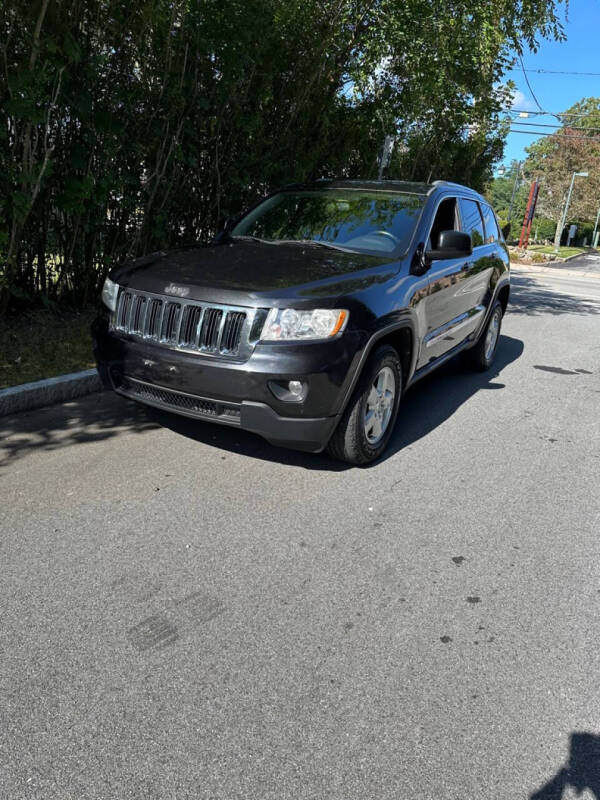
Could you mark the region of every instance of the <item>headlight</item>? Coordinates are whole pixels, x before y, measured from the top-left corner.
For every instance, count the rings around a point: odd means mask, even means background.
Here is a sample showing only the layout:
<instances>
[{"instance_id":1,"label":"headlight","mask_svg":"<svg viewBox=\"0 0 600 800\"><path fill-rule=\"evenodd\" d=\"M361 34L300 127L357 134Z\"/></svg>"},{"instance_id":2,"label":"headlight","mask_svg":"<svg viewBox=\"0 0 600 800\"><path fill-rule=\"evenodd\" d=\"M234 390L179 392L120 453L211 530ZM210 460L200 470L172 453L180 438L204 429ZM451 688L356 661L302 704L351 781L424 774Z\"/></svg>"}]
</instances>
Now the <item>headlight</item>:
<instances>
[{"instance_id":1,"label":"headlight","mask_svg":"<svg viewBox=\"0 0 600 800\"><path fill-rule=\"evenodd\" d=\"M108 278L106 278L103 286L101 298L103 303L107 306L110 311L114 312L116 309L118 292L119 290L119 285Z\"/></svg>"},{"instance_id":2,"label":"headlight","mask_svg":"<svg viewBox=\"0 0 600 800\"><path fill-rule=\"evenodd\" d=\"M273 308L269 312L262 331L261 340L265 341L282 340L318 340L330 338L343 331L348 322L349 314L348 310L332 309L299 310L291 309L279 309Z\"/></svg>"}]
</instances>

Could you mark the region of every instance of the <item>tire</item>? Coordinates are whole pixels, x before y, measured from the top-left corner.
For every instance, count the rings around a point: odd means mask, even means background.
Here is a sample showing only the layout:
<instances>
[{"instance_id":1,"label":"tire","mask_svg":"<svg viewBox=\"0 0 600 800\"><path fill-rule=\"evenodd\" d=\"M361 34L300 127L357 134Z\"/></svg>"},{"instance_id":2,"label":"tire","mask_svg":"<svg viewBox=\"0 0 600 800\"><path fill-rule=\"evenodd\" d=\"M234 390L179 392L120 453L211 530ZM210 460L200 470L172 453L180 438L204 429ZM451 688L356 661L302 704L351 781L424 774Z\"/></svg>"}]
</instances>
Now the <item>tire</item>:
<instances>
[{"instance_id":1,"label":"tire","mask_svg":"<svg viewBox=\"0 0 600 800\"><path fill-rule=\"evenodd\" d=\"M478 371L485 371L490 368L493 363L495 357L500 336L503 313L502 304L497 301L494 305L488 321L476 344L469 352L469 359L472 367Z\"/></svg>"},{"instance_id":2,"label":"tire","mask_svg":"<svg viewBox=\"0 0 600 800\"><path fill-rule=\"evenodd\" d=\"M365 465L374 461L383 453L392 434L397 417L402 387L402 370L400 360L395 349L387 344L375 349L368 359L341 419L327 447L327 451L332 457L353 465ZM367 412L371 415L367 422L366 416ZM393 390L393 399L388 397Z\"/></svg>"}]
</instances>

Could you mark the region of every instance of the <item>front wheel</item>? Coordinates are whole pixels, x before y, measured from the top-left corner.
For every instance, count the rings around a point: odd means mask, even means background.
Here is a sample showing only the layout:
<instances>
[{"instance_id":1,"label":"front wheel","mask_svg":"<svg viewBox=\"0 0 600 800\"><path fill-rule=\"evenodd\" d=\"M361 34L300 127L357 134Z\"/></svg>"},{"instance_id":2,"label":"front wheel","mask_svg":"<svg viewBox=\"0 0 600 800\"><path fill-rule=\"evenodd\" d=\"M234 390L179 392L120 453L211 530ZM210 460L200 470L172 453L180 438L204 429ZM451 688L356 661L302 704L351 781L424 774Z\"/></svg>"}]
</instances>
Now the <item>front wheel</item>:
<instances>
[{"instance_id":1,"label":"front wheel","mask_svg":"<svg viewBox=\"0 0 600 800\"><path fill-rule=\"evenodd\" d=\"M494 305L487 324L480 336L476 344L469 353L472 366L479 371L486 371L492 364L495 357L500 335L503 313L502 305L498 301Z\"/></svg>"},{"instance_id":2,"label":"front wheel","mask_svg":"<svg viewBox=\"0 0 600 800\"><path fill-rule=\"evenodd\" d=\"M346 409L328 445L329 454L338 459L354 465L365 465L377 459L384 451L392 434L398 411L402 386L402 373L400 361L396 351L392 346L385 345L380 347L369 357Z\"/></svg>"}]
</instances>

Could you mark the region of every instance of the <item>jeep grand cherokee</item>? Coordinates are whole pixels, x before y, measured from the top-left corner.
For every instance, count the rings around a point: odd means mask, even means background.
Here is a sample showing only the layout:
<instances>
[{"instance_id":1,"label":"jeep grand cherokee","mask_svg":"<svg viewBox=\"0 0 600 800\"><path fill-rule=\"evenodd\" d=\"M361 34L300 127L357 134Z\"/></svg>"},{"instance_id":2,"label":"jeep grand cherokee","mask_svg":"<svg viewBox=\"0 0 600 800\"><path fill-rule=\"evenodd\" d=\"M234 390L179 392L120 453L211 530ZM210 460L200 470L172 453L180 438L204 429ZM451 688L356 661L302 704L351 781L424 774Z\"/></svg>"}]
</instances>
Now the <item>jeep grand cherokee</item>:
<instances>
[{"instance_id":1,"label":"jeep grand cherokee","mask_svg":"<svg viewBox=\"0 0 600 800\"><path fill-rule=\"evenodd\" d=\"M104 308L93 326L95 354L104 383L126 397L176 413L256 432L272 443L317 452L326 448L333 456L353 464L367 464L382 455L396 423L401 395L410 385L461 351L468 350L472 363L482 371L492 364L509 295L509 257L493 211L483 197L466 187L449 183L321 181L276 191L236 220L230 221L212 243L156 253L118 267L107 277L102 294Z\"/></svg>"}]
</instances>

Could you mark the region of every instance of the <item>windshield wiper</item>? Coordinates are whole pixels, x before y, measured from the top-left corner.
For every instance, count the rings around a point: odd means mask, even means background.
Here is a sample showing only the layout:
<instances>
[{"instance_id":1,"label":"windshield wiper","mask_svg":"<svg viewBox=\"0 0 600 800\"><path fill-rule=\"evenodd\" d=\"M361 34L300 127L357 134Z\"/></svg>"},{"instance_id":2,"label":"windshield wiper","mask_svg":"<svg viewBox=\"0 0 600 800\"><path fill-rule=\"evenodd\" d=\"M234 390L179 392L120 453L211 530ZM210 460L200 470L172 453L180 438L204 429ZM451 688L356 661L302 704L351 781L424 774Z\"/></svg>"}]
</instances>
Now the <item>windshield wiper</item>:
<instances>
[{"instance_id":1,"label":"windshield wiper","mask_svg":"<svg viewBox=\"0 0 600 800\"><path fill-rule=\"evenodd\" d=\"M231 240L250 240L262 243L270 244L274 243L273 241L260 238L256 236L250 235L229 235L227 238Z\"/></svg>"},{"instance_id":2,"label":"windshield wiper","mask_svg":"<svg viewBox=\"0 0 600 800\"><path fill-rule=\"evenodd\" d=\"M231 235L227 237L230 240L249 240L271 245L290 244L311 245L315 245L346 252L358 252L358 251L328 242L319 240L303 239L263 239L256 236L244 234L245 235Z\"/></svg>"},{"instance_id":3,"label":"windshield wiper","mask_svg":"<svg viewBox=\"0 0 600 800\"><path fill-rule=\"evenodd\" d=\"M306 245L315 245L346 252L358 252L349 248L326 241L306 239L286 239L284 240L277 240L277 243L282 243L286 244L290 243Z\"/></svg>"}]
</instances>

